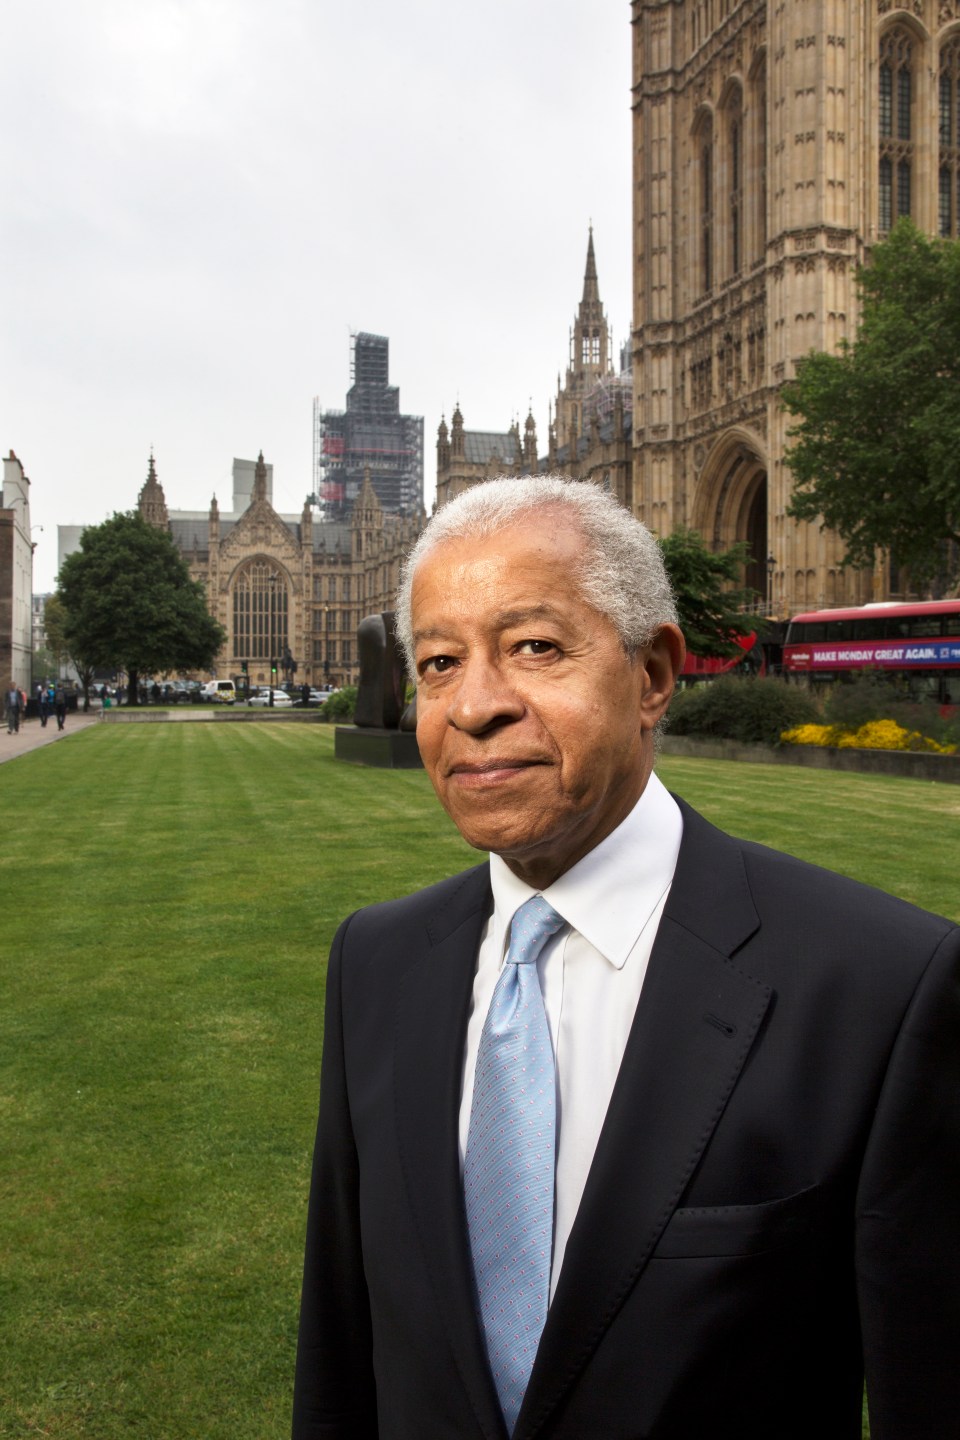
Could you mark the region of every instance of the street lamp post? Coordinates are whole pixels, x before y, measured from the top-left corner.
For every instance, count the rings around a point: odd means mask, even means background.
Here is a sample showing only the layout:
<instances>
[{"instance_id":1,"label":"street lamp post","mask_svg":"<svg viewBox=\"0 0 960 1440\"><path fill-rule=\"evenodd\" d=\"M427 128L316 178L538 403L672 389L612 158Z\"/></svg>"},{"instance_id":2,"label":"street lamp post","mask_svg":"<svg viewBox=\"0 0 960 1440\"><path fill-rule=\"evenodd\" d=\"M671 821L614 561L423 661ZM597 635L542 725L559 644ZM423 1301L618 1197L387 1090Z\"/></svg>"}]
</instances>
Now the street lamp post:
<instances>
[{"instance_id":1,"label":"street lamp post","mask_svg":"<svg viewBox=\"0 0 960 1440\"><path fill-rule=\"evenodd\" d=\"M773 577L777 562L771 551L766 559L767 585L767 611L768 615L772 614L773 604Z\"/></svg>"},{"instance_id":2,"label":"street lamp post","mask_svg":"<svg viewBox=\"0 0 960 1440\"><path fill-rule=\"evenodd\" d=\"M276 597L277 577L276 573L271 573L269 577L270 610L269 619L269 638L270 660L269 693L268 703L270 708L274 708L274 659L276 652Z\"/></svg>"}]
</instances>

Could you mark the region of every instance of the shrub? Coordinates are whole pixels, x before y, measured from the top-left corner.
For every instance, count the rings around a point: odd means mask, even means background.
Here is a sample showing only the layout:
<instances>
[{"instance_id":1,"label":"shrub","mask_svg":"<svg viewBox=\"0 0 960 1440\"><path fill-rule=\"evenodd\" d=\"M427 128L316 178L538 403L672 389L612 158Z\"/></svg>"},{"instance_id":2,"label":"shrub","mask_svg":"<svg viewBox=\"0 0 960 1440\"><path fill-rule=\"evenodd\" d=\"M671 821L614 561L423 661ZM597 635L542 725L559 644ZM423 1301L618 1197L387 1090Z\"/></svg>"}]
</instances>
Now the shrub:
<instances>
[{"instance_id":1,"label":"shrub","mask_svg":"<svg viewBox=\"0 0 960 1440\"><path fill-rule=\"evenodd\" d=\"M876 673L860 676L853 681L838 683L831 688L824 702L824 714L827 721L848 731L856 732L872 722L885 720L894 721L906 731L917 732L943 745L956 744L960 739L960 718L956 713L944 715L936 701L912 701L899 691L891 677Z\"/></svg>"},{"instance_id":2,"label":"shrub","mask_svg":"<svg viewBox=\"0 0 960 1440\"><path fill-rule=\"evenodd\" d=\"M357 686L347 686L335 692L324 704L321 713L323 719L329 721L336 721L348 723L353 720L356 706Z\"/></svg>"},{"instance_id":3,"label":"shrub","mask_svg":"<svg viewBox=\"0 0 960 1440\"><path fill-rule=\"evenodd\" d=\"M677 693L670 707L668 725L669 733L731 739L744 743L779 743L782 731L820 719L817 705L807 691L770 677L746 678L727 676Z\"/></svg>"},{"instance_id":4,"label":"shrub","mask_svg":"<svg viewBox=\"0 0 960 1440\"><path fill-rule=\"evenodd\" d=\"M837 726L812 723L807 723L782 732L780 738L783 743L797 745L805 745L819 747L831 747L837 745L840 736L849 733Z\"/></svg>"},{"instance_id":5,"label":"shrub","mask_svg":"<svg viewBox=\"0 0 960 1440\"><path fill-rule=\"evenodd\" d=\"M830 686L823 705L825 719L831 724L847 730L856 730L870 721L887 716L897 696L888 679L876 673L865 673L849 681L838 681Z\"/></svg>"},{"instance_id":6,"label":"shrub","mask_svg":"<svg viewBox=\"0 0 960 1440\"><path fill-rule=\"evenodd\" d=\"M947 754L956 753L957 745L941 744L915 730L910 730L889 719L870 721L853 731L838 725L804 725L785 731L781 737L785 743L843 748L908 751Z\"/></svg>"}]
</instances>

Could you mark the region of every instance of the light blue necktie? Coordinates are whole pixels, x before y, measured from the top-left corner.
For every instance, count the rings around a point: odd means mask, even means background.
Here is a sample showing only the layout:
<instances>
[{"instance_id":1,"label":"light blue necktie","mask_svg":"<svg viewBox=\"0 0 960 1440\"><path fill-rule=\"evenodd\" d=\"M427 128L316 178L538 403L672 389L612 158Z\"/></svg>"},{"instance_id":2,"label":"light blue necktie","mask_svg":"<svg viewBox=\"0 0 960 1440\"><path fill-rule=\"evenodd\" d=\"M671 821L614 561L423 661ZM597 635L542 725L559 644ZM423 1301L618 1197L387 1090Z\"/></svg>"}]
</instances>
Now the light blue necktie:
<instances>
[{"instance_id":1,"label":"light blue necktie","mask_svg":"<svg viewBox=\"0 0 960 1440\"><path fill-rule=\"evenodd\" d=\"M525 902L513 917L509 950L492 997L480 1038L464 1171L465 1204L480 1316L491 1370L508 1431L512 1435L546 1318L552 1251L556 1133L555 1061L535 962L547 939L565 923L540 894Z\"/></svg>"}]
</instances>

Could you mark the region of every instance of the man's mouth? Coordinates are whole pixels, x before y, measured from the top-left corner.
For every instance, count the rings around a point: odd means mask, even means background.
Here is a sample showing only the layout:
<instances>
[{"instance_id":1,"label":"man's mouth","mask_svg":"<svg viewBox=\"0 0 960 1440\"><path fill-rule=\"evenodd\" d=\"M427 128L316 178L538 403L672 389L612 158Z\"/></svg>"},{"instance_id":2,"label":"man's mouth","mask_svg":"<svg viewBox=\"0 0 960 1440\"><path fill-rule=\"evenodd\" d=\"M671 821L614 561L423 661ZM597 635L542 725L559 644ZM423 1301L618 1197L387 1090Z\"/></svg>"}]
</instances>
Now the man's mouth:
<instances>
[{"instance_id":1,"label":"man's mouth","mask_svg":"<svg viewBox=\"0 0 960 1440\"><path fill-rule=\"evenodd\" d=\"M538 759L505 756L501 757L486 757L481 760L456 762L449 767L447 777L460 783L480 785L487 783L495 783L500 778L510 778L522 771L540 766L545 762Z\"/></svg>"}]
</instances>

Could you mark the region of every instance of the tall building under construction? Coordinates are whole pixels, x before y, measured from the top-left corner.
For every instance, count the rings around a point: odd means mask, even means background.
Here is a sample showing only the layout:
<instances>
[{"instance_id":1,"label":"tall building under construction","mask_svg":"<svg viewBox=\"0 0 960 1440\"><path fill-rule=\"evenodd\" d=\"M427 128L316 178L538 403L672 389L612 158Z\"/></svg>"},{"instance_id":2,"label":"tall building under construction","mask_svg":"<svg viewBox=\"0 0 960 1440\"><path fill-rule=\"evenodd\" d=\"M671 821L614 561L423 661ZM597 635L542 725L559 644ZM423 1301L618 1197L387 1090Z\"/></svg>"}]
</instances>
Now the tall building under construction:
<instances>
[{"instance_id":1,"label":"tall building under construction","mask_svg":"<svg viewBox=\"0 0 960 1440\"><path fill-rule=\"evenodd\" d=\"M423 417L400 414L399 387L389 384L389 339L384 336L358 332L351 339L351 387L346 397L346 410L322 410L318 400L314 400L314 487L327 518L345 517L359 497L367 471L375 494L385 512L412 515L421 513L423 506Z\"/></svg>"}]
</instances>

